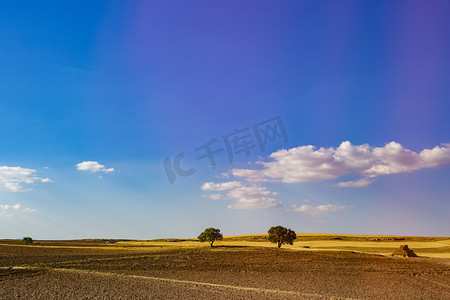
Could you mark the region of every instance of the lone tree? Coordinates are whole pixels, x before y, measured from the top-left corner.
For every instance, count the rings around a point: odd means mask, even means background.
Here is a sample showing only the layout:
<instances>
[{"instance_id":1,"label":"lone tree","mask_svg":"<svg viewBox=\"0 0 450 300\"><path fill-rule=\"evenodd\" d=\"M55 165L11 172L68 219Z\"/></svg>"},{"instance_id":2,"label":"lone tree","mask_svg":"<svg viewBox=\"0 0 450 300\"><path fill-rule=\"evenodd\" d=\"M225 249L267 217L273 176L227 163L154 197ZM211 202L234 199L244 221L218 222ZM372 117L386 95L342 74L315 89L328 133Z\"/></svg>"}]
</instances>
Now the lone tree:
<instances>
[{"instance_id":1,"label":"lone tree","mask_svg":"<svg viewBox=\"0 0 450 300\"><path fill-rule=\"evenodd\" d=\"M293 245L294 240L297 238L296 235L295 231L286 228L281 226L277 226L275 227L271 227L268 232L269 234L268 240L273 243L277 244L279 249L283 244L288 244Z\"/></svg>"},{"instance_id":2,"label":"lone tree","mask_svg":"<svg viewBox=\"0 0 450 300\"><path fill-rule=\"evenodd\" d=\"M204 242L207 241L210 245L212 248L213 246L214 241L223 239L223 235L220 233L220 229L210 228L206 228L198 237L198 238L200 242Z\"/></svg>"},{"instance_id":3,"label":"lone tree","mask_svg":"<svg viewBox=\"0 0 450 300\"><path fill-rule=\"evenodd\" d=\"M31 244L32 242L33 244L33 239L30 237L23 237L22 242L26 244L27 245Z\"/></svg>"}]
</instances>

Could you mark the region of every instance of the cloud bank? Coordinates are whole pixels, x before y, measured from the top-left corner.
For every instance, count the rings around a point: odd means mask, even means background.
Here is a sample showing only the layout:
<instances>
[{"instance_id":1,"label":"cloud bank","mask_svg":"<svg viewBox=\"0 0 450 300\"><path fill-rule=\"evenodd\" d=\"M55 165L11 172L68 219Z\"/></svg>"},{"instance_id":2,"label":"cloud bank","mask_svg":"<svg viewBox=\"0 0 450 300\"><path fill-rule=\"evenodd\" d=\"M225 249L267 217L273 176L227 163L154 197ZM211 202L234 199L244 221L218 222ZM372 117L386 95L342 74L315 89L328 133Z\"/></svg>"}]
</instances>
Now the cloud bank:
<instances>
[{"instance_id":1,"label":"cloud bank","mask_svg":"<svg viewBox=\"0 0 450 300\"><path fill-rule=\"evenodd\" d=\"M279 150L269 155L269 161L261 161L255 162L259 169L232 169L224 177L229 177L233 176L239 180L218 183L208 182L201 186L202 191L216 191L213 195L205 196L214 199L225 199L234 201L227 207L233 209L261 209L283 208L288 211L304 213L312 215L323 213L343 211L351 206L338 206L331 204L293 206L292 208L287 208L275 198L277 194L268 190L262 183L269 182L276 182L291 183L324 181L338 178L348 175L359 176L359 179L339 182L333 186L348 188L357 188L371 185L377 176L411 172L426 168L433 168L442 167L450 164L450 144L445 144L429 149L425 149L418 153L405 148L397 142L391 142L382 147L374 147L367 144L359 145L352 145L349 141L345 141L336 148L317 148L311 145L301 146L286 150ZM216 192L222 192L226 195L221 194Z\"/></svg>"},{"instance_id":2,"label":"cloud bank","mask_svg":"<svg viewBox=\"0 0 450 300\"><path fill-rule=\"evenodd\" d=\"M251 182L244 182L233 181L229 182L217 183L209 182L205 183L200 187L204 191L214 191L214 194L206 195L202 196L215 200L225 199L233 202L227 206L230 209L242 210L259 209L284 209L288 211L305 213L311 215L316 215L321 213L341 211L345 210L348 207L342 206L336 206L331 204L317 205L319 206L303 205L299 207L295 205L290 208L286 208L280 201L276 199L277 193L270 191L267 187ZM225 194L217 194L217 192L222 192ZM306 202L310 200L302 200Z\"/></svg>"},{"instance_id":3,"label":"cloud bank","mask_svg":"<svg viewBox=\"0 0 450 300\"><path fill-rule=\"evenodd\" d=\"M94 173L96 172L100 172L109 173L114 171L114 168L107 168L103 165L95 161L84 161L82 162L77 164L76 166L78 170L83 171L89 171Z\"/></svg>"},{"instance_id":4,"label":"cloud bank","mask_svg":"<svg viewBox=\"0 0 450 300\"><path fill-rule=\"evenodd\" d=\"M253 169L232 169L230 174L253 182L278 181L287 183L312 182L335 179L345 175L357 175L364 178L357 181L343 182L336 186L345 187L357 187L366 186L374 182L368 178L374 178L378 176L416 171L425 168L431 168L442 167L450 164L450 144L443 144L441 147L437 146L432 149L425 149L418 153L405 148L399 143L391 142L382 147L372 147L367 144L359 145L352 145L349 141L345 141L337 148L317 148L311 145L301 146L286 150L280 150L271 154L268 162L256 162L263 167L257 170Z\"/></svg>"},{"instance_id":5,"label":"cloud bank","mask_svg":"<svg viewBox=\"0 0 450 300\"><path fill-rule=\"evenodd\" d=\"M17 167L0 166L0 191L12 192L16 192L25 191L22 185L25 184L32 184L38 182L51 182L51 180L47 178L41 178L35 175L36 170L32 169Z\"/></svg>"}]
</instances>

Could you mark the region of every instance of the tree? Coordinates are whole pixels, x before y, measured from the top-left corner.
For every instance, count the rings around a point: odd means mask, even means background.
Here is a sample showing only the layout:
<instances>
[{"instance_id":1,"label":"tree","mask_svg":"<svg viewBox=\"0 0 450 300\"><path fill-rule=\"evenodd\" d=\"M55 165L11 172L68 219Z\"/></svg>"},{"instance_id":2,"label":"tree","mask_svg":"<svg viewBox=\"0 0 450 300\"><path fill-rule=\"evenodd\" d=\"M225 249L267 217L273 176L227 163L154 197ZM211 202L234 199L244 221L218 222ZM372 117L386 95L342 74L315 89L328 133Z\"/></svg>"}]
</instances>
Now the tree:
<instances>
[{"instance_id":1,"label":"tree","mask_svg":"<svg viewBox=\"0 0 450 300\"><path fill-rule=\"evenodd\" d=\"M207 241L210 245L212 248L213 246L214 241L223 239L223 235L220 233L220 229L210 228L206 228L198 237L198 238L200 242L204 242Z\"/></svg>"},{"instance_id":2,"label":"tree","mask_svg":"<svg viewBox=\"0 0 450 300\"><path fill-rule=\"evenodd\" d=\"M277 244L279 249L283 244L288 244L293 245L294 240L297 238L296 235L295 231L286 228L281 226L277 226L275 227L271 227L268 232L269 234L268 240L273 243Z\"/></svg>"},{"instance_id":3,"label":"tree","mask_svg":"<svg viewBox=\"0 0 450 300\"><path fill-rule=\"evenodd\" d=\"M30 237L23 237L22 242L26 244L27 245L31 244L32 242L33 244L33 239Z\"/></svg>"}]
</instances>

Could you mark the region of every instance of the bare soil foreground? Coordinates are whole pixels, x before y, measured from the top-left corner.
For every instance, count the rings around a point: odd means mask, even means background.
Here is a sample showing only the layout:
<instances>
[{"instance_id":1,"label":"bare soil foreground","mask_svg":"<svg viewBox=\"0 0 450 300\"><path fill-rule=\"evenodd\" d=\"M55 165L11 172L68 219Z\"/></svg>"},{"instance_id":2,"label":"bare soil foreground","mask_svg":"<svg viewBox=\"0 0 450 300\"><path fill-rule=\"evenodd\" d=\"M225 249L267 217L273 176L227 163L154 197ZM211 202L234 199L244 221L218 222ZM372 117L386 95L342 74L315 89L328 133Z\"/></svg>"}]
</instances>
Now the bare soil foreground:
<instances>
[{"instance_id":1,"label":"bare soil foreground","mask_svg":"<svg viewBox=\"0 0 450 300\"><path fill-rule=\"evenodd\" d=\"M450 260L446 258L396 258L350 251L323 251L299 250L257 246L242 246L222 244L215 248L203 247L157 246L127 247L102 243L84 242L40 242L27 246L11 242L0 241L0 299L450 299Z\"/></svg>"}]
</instances>

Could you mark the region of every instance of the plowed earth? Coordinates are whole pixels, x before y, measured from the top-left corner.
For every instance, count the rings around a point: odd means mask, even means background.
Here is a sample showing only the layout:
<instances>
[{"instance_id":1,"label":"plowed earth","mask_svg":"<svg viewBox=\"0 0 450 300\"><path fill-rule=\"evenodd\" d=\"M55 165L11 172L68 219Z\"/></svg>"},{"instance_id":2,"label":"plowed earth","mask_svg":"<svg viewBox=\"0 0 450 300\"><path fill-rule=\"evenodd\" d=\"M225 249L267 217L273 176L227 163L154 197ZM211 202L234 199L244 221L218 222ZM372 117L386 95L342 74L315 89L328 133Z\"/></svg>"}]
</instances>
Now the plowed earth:
<instances>
[{"instance_id":1,"label":"plowed earth","mask_svg":"<svg viewBox=\"0 0 450 300\"><path fill-rule=\"evenodd\" d=\"M419 258L395 258L348 252L305 251L252 247L229 247L180 249L174 248L130 250L86 247L79 248L0 245L0 299L226 299L339 299L343 298L360 299L450 299L450 267L448 259Z\"/></svg>"}]
</instances>

